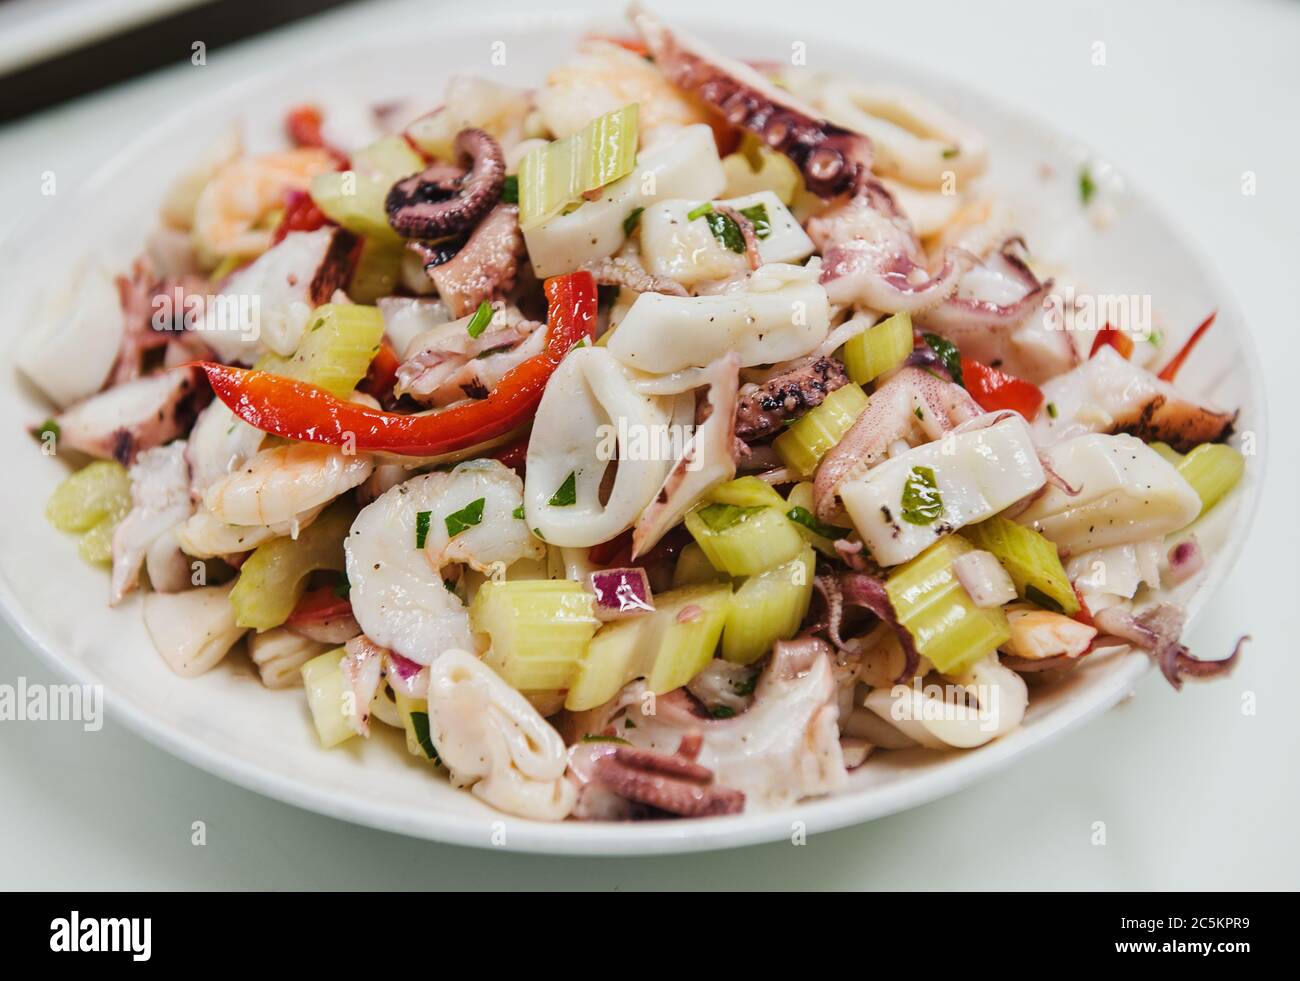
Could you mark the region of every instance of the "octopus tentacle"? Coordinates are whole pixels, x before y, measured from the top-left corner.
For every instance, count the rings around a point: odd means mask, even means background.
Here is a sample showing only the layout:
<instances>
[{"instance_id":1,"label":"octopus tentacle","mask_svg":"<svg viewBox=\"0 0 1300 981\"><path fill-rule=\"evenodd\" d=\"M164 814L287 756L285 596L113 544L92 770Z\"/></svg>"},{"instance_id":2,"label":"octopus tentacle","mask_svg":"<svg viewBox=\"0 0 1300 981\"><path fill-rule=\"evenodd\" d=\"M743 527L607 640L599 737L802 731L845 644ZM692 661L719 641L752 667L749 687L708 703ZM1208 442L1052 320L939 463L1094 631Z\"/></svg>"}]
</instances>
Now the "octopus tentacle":
<instances>
[{"instance_id":1,"label":"octopus tentacle","mask_svg":"<svg viewBox=\"0 0 1300 981\"><path fill-rule=\"evenodd\" d=\"M634 7L631 15L659 69L673 83L724 116L729 123L757 134L768 146L790 158L799 169L809 190L821 197L830 198L853 189L869 172L872 153L870 139L826 121L819 113L778 88L751 67L721 55L702 42L667 26L651 15Z\"/></svg>"},{"instance_id":2,"label":"octopus tentacle","mask_svg":"<svg viewBox=\"0 0 1300 981\"><path fill-rule=\"evenodd\" d=\"M443 163L437 163L420 174L399 181L390 189L385 202L389 223L395 231L407 238L434 239L465 232L478 223L499 201L504 185L506 165L500 145L487 133L470 127L457 135L454 145L458 154L471 162L468 171L458 176Z\"/></svg>"}]
</instances>

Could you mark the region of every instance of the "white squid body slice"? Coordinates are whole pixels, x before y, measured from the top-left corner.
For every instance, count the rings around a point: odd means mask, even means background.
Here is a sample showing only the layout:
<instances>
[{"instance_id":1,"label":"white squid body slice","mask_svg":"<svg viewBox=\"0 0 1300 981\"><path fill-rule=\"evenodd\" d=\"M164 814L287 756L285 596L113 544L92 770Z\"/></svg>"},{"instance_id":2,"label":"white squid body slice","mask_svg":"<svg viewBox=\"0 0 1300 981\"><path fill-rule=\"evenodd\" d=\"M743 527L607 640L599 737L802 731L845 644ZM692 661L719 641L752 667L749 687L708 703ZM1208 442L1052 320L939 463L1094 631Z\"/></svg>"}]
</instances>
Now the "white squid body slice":
<instances>
[{"instance_id":1,"label":"white squid body slice","mask_svg":"<svg viewBox=\"0 0 1300 981\"><path fill-rule=\"evenodd\" d=\"M773 262L761 267L741 283L737 291L721 295L674 297L653 293L641 293L608 342L607 349L627 367L655 374L665 374L693 367L702 368L735 350L743 367L790 360L807 355L819 346L829 331L829 304L825 289L817 282L819 263L803 267Z\"/></svg>"},{"instance_id":2,"label":"white squid body slice","mask_svg":"<svg viewBox=\"0 0 1300 981\"><path fill-rule=\"evenodd\" d=\"M1095 549L1075 555L1066 564L1067 577L1085 594L1097 594L1132 599L1143 582L1158 587L1160 583L1160 564L1164 554L1163 539L1155 538L1150 540ZM1089 609L1097 609L1096 605L1089 602Z\"/></svg>"},{"instance_id":3,"label":"white squid body slice","mask_svg":"<svg viewBox=\"0 0 1300 981\"><path fill-rule=\"evenodd\" d=\"M85 266L79 280L64 288L50 291L43 305L31 322L31 330L19 350L17 360L21 371L61 409L100 391L112 370L125 328L125 321L118 293L112 277L101 265L93 262Z\"/></svg>"},{"instance_id":4,"label":"white squid body slice","mask_svg":"<svg viewBox=\"0 0 1300 981\"><path fill-rule=\"evenodd\" d=\"M430 668L428 710L431 737L456 786L469 787L473 794L500 811L536 820L561 820L569 815L576 800L576 789L564 776L567 765L566 747L558 734L521 694L472 654L462 650L446 650Z\"/></svg>"},{"instance_id":5,"label":"white squid body slice","mask_svg":"<svg viewBox=\"0 0 1300 981\"><path fill-rule=\"evenodd\" d=\"M1015 519L1043 533L1068 555L1094 549L1139 542L1173 532L1190 524L1200 513L1201 501L1195 491L1170 463L1134 436L1089 434L1062 442L1046 451L1053 469L1067 483L1081 492L1073 497L1053 485Z\"/></svg>"},{"instance_id":6,"label":"white squid body slice","mask_svg":"<svg viewBox=\"0 0 1300 981\"><path fill-rule=\"evenodd\" d=\"M1017 673L1001 665L994 654L974 664L964 675L951 676L950 681L965 688L972 704L944 698L942 688L901 684L873 689L864 700L865 707L924 747L936 749L977 747L1016 728L1023 719L1028 700L1026 684Z\"/></svg>"},{"instance_id":7,"label":"white squid body slice","mask_svg":"<svg viewBox=\"0 0 1300 981\"><path fill-rule=\"evenodd\" d=\"M337 447L311 443L292 443L261 450L237 470L214 482L203 494L203 502L214 517L227 524L261 526L289 523L305 512L323 505L366 480L374 468L373 459L366 454L348 453Z\"/></svg>"},{"instance_id":8,"label":"white squid body slice","mask_svg":"<svg viewBox=\"0 0 1300 981\"><path fill-rule=\"evenodd\" d=\"M742 274L749 268L746 256L724 246L713 234L705 217L687 218L700 205L701 201L676 199L653 204L641 215L640 232L641 255L648 271L654 275L670 278L688 287L697 283L723 279ZM757 250L762 262L799 263L814 252L814 244L776 194L769 190L718 202L737 211L763 205L770 227L770 233L757 240Z\"/></svg>"},{"instance_id":9,"label":"white squid body slice","mask_svg":"<svg viewBox=\"0 0 1300 981\"><path fill-rule=\"evenodd\" d=\"M615 254L628 238L623 224L634 211L663 198L693 198L710 200L722 192L727 182L709 125L697 124L681 128L665 141L639 153L635 171L603 189L600 199L586 202L569 214L560 215L523 234L535 274L540 278L571 272L588 263Z\"/></svg>"},{"instance_id":10,"label":"white squid body slice","mask_svg":"<svg viewBox=\"0 0 1300 981\"><path fill-rule=\"evenodd\" d=\"M234 583L168 594L147 591L143 600L143 614L146 627L157 651L171 670L182 677L193 677L203 674L220 662L247 630L235 623L235 612L228 599Z\"/></svg>"},{"instance_id":11,"label":"white squid body slice","mask_svg":"<svg viewBox=\"0 0 1300 981\"><path fill-rule=\"evenodd\" d=\"M442 565L461 561L482 572L507 567L519 558L541 558L545 548L513 514L522 501L522 483L515 473L493 459L462 463L450 472L438 472L417 476L388 490L359 513L345 542L346 564L353 614L369 640L420 664L428 665L442 652L453 648L474 649L466 611L460 599L444 586ZM448 536L446 518L483 498L482 520L453 538ZM428 527L424 550L416 547L420 512L428 512Z\"/></svg>"},{"instance_id":12,"label":"white squid body slice","mask_svg":"<svg viewBox=\"0 0 1300 981\"><path fill-rule=\"evenodd\" d=\"M639 394L614 357L605 348L591 347L571 351L550 379L537 412L528 449L524 499L527 527L537 529L547 542L557 546L584 547L607 541L631 526L649 504L674 459L671 422L675 399ZM576 501L568 506L549 503L571 473L575 475ZM617 474L605 500L601 503L601 487L608 466L617 457Z\"/></svg>"},{"instance_id":13,"label":"white squid body slice","mask_svg":"<svg viewBox=\"0 0 1300 981\"><path fill-rule=\"evenodd\" d=\"M909 449L867 471L863 476L839 485L839 496L871 554L882 565L891 566L911 559L945 534L993 515L1042 487L1047 479L1031 439L1028 424L1017 414L985 428L955 433L933 442ZM942 513L929 524L913 524L903 518L903 493L909 476L917 465L932 469L943 507Z\"/></svg>"}]
</instances>

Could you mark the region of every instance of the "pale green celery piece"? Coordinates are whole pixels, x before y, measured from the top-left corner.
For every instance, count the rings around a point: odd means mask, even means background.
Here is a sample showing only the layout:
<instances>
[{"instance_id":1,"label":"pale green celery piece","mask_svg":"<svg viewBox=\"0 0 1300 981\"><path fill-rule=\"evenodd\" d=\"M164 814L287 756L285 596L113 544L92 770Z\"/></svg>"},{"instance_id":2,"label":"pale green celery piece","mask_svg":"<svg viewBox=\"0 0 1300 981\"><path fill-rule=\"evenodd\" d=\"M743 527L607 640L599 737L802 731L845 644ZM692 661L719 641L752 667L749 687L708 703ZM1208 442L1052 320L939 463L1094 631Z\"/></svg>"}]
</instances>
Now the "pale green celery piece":
<instances>
[{"instance_id":1,"label":"pale green celery piece","mask_svg":"<svg viewBox=\"0 0 1300 981\"><path fill-rule=\"evenodd\" d=\"M323 748L331 748L356 735L347 720L345 695L349 689L341 667L342 660L346 653L345 648L341 647L321 654L305 663L301 670L310 710L319 739Z\"/></svg>"},{"instance_id":2,"label":"pale green celery piece","mask_svg":"<svg viewBox=\"0 0 1300 981\"><path fill-rule=\"evenodd\" d=\"M788 561L800 553L805 543L797 528L784 514L781 507L758 506L744 507L728 504L707 504L688 513L685 520L687 528L715 568L732 576L752 575Z\"/></svg>"},{"instance_id":3,"label":"pale green celery piece","mask_svg":"<svg viewBox=\"0 0 1300 981\"><path fill-rule=\"evenodd\" d=\"M732 597L722 638L722 658L735 663L749 664L768 653L777 641L790 639L796 634L810 606L813 587L815 557L812 547L806 547L796 559L746 579L735 591Z\"/></svg>"},{"instance_id":4,"label":"pale green celery piece","mask_svg":"<svg viewBox=\"0 0 1300 981\"><path fill-rule=\"evenodd\" d=\"M1208 511L1238 483L1244 473L1245 459L1239 451L1226 444L1213 444L1207 443L1196 447L1177 465L1179 472L1198 494L1202 502L1202 514Z\"/></svg>"},{"instance_id":5,"label":"pale green celery piece","mask_svg":"<svg viewBox=\"0 0 1300 981\"><path fill-rule=\"evenodd\" d=\"M957 578L952 568L953 560L975 548L962 537L951 535L936 542L915 558L893 570L886 583L886 591L900 624L909 632L919 653L928 659L940 673L957 675L1010 640L1009 622L1002 608L981 608L976 606Z\"/></svg>"},{"instance_id":6,"label":"pale green celery piece","mask_svg":"<svg viewBox=\"0 0 1300 981\"><path fill-rule=\"evenodd\" d=\"M63 532L85 532L108 518L117 518L129 510L131 501L129 476L125 467L115 461L94 461L68 477L55 489L46 506L46 517L54 527Z\"/></svg>"},{"instance_id":7,"label":"pale green celery piece","mask_svg":"<svg viewBox=\"0 0 1300 981\"><path fill-rule=\"evenodd\" d=\"M602 115L574 134L531 151L520 161L518 175L520 226L526 231L532 230L563 211L567 206L581 200L583 194L603 187L632 172L635 164L638 135L638 105L634 103Z\"/></svg>"},{"instance_id":8,"label":"pale green celery piece","mask_svg":"<svg viewBox=\"0 0 1300 981\"><path fill-rule=\"evenodd\" d=\"M1007 571L1021 598L1050 610L1071 615L1077 612L1081 606L1059 558L1057 546L1039 532L1000 516L994 516L980 523L963 528L960 533L977 548L990 552Z\"/></svg>"},{"instance_id":9,"label":"pale green celery piece","mask_svg":"<svg viewBox=\"0 0 1300 981\"><path fill-rule=\"evenodd\" d=\"M379 298L392 295L397 292L401 277L401 268L406 251L403 245L368 238L363 241L360 254L348 288L348 294L356 304L374 304Z\"/></svg>"},{"instance_id":10,"label":"pale green celery piece","mask_svg":"<svg viewBox=\"0 0 1300 981\"><path fill-rule=\"evenodd\" d=\"M740 507L763 506L783 507L784 501L780 494L768 483L755 476L743 476L716 486L705 495L705 501L713 503L732 504Z\"/></svg>"},{"instance_id":11,"label":"pale green celery piece","mask_svg":"<svg viewBox=\"0 0 1300 981\"><path fill-rule=\"evenodd\" d=\"M592 636L599 626L594 610L594 595L579 583L569 580L524 580L483 583L469 608L471 629L490 638L491 642L485 661L513 687L521 691L543 691L567 688Z\"/></svg>"},{"instance_id":12,"label":"pale green celery piece","mask_svg":"<svg viewBox=\"0 0 1300 981\"><path fill-rule=\"evenodd\" d=\"M338 500L301 531L296 540L288 537L278 538L257 547L240 568L239 577L230 595L238 625L262 631L284 624L305 592L310 574L324 570L342 571L344 567L343 543L356 513L347 501Z\"/></svg>"},{"instance_id":13,"label":"pale green celery piece","mask_svg":"<svg viewBox=\"0 0 1300 981\"><path fill-rule=\"evenodd\" d=\"M255 366L259 369L319 386L341 398L349 396L366 373L383 337L385 320L377 307L355 304L325 304L313 312L302 340L292 356L265 355Z\"/></svg>"},{"instance_id":14,"label":"pale green celery piece","mask_svg":"<svg viewBox=\"0 0 1300 981\"><path fill-rule=\"evenodd\" d=\"M853 382L862 385L901 365L913 351L913 328L910 313L900 312L875 325L848 341L843 347L843 359L849 375Z\"/></svg>"},{"instance_id":15,"label":"pale green celery piece","mask_svg":"<svg viewBox=\"0 0 1300 981\"><path fill-rule=\"evenodd\" d=\"M773 441L773 446L784 463L793 471L803 477L813 474L821 458L841 440L857 420L868 404L868 397L858 384L848 384L834 391L819 405L789 425L786 430Z\"/></svg>"},{"instance_id":16,"label":"pale green celery piece","mask_svg":"<svg viewBox=\"0 0 1300 981\"><path fill-rule=\"evenodd\" d=\"M674 589L686 586L729 581L727 574L716 569L697 543L692 542L686 545L679 553L674 570L672 585Z\"/></svg>"}]
</instances>

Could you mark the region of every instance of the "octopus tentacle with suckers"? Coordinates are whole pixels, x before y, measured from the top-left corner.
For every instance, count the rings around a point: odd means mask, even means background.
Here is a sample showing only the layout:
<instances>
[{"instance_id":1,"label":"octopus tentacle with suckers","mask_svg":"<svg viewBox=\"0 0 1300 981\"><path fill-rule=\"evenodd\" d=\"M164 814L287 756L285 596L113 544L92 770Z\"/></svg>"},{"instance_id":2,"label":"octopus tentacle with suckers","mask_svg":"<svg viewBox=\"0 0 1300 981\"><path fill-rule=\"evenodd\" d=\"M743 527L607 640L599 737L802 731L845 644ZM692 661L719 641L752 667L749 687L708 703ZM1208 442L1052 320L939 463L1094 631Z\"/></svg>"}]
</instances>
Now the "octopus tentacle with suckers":
<instances>
[{"instance_id":1,"label":"octopus tentacle with suckers","mask_svg":"<svg viewBox=\"0 0 1300 981\"><path fill-rule=\"evenodd\" d=\"M466 128L458 134L454 144L457 154L468 163L468 170L462 174L440 161L421 173L398 182L390 189L385 202L389 225L406 238L435 239L466 232L475 226L499 201L505 181L506 165L501 147L489 134L480 129Z\"/></svg>"}]
</instances>

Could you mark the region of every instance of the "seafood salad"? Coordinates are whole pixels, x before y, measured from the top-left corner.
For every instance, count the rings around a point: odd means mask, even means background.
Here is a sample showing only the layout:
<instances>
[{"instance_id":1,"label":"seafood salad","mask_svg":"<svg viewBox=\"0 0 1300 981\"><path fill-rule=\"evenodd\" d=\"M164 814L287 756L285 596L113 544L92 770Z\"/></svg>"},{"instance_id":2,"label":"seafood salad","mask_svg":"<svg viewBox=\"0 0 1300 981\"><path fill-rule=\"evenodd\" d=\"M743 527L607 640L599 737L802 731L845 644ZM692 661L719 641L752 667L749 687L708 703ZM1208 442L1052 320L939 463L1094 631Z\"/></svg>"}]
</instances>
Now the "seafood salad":
<instances>
[{"instance_id":1,"label":"seafood salad","mask_svg":"<svg viewBox=\"0 0 1300 981\"><path fill-rule=\"evenodd\" d=\"M122 269L94 266L21 354L20 367L55 407L33 436L75 467L51 497L46 514L86 561L106 566L110 604L137 604L158 654L177 675L195 677L246 657L263 685L306 700L322 748L378 737L498 811L540 821L666 819L775 809L842 791L876 753L976 748L1020 726L1033 693L1128 650L1146 652L1172 686L1228 673L1240 655L1200 660L1179 641L1185 613L1169 598L1205 564L1195 524L1241 480L1245 457L1231 442L1237 413L1180 390L1178 372L1214 316L1174 344L1115 323L1086 324L1062 269L1031 252L1009 205L981 186L995 149L965 122L911 92L788 66L739 61L636 7L627 36L588 36L532 90L463 75L444 89L374 106L287 105L284 142L252 150L232 128L168 188L144 252Z\"/></svg>"}]
</instances>

